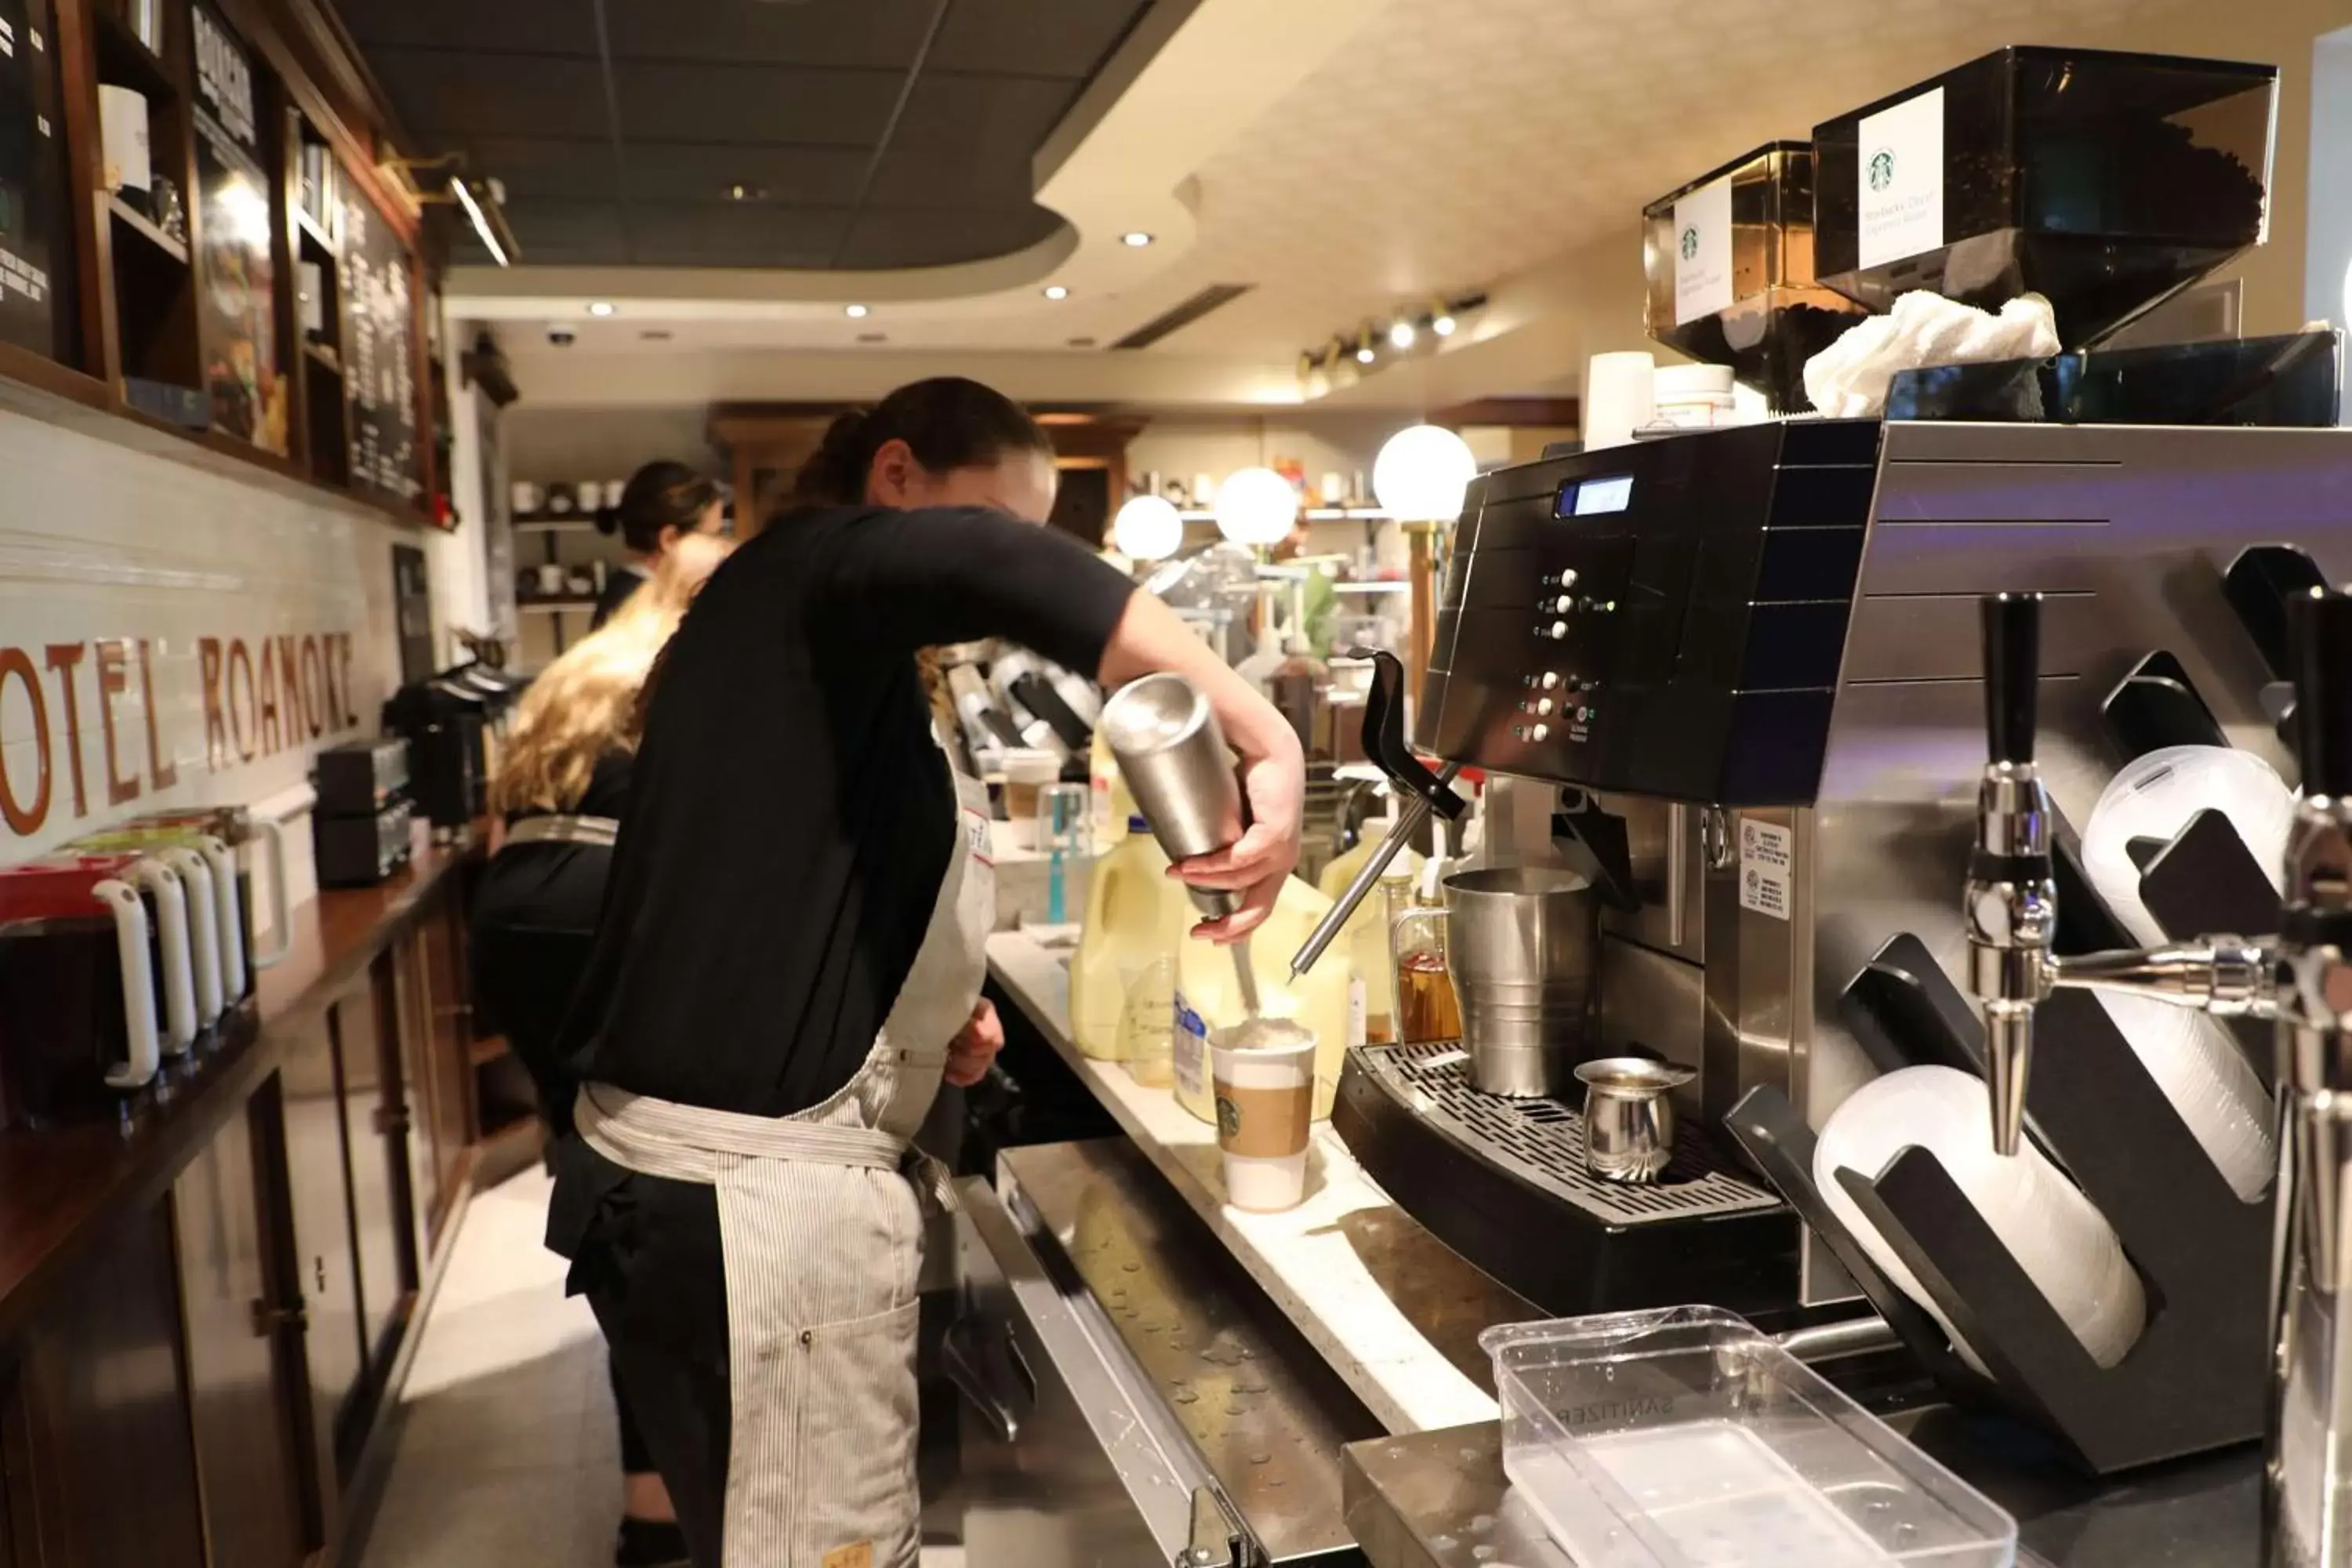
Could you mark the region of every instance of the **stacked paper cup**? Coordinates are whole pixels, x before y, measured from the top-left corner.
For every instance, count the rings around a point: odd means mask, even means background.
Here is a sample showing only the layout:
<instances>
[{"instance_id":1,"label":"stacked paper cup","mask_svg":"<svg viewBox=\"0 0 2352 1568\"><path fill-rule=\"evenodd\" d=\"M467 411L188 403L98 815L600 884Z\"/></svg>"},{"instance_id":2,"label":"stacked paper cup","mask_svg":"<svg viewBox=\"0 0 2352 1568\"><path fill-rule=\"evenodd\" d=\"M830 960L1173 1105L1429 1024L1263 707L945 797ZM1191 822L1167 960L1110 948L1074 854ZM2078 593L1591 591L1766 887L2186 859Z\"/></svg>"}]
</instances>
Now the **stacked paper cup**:
<instances>
[{"instance_id":1,"label":"stacked paper cup","mask_svg":"<svg viewBox=\"0 0 2352 1568\"><path fill-rule=\"evenodd\" d=\"M2082 837L2084 869L2101 898L2140 943L2161 943L2167 936L2139 899L2139 870L2127 851L2131 842L2141 837L2168 843L2202 810L2222 810L2275 889L2284 889L2284 853L2296 809L2294 795L2269 765L2251 753L2226 747L2185 746L2162 749L2139 757L2120 771L2099 797Z\"/></svg>"},{"instance_id":2,"label":"stacked paper cup","mask_svg":"<svg viewBox=\"0 0 2352 1568\"><path fill-rule=\"evenodd\" d=\"M1861 1088L1833 1112L1817 1141L1813 1177L1831 1210L1888 1278L1937 1321L1963 1359L1981 1373L1985 1365L1835 1177L1843 1168L1875 1179L1905 1147L1930 1151L2096 1363L2105 1368L2118 1363L2142 1333L2147 1314L2144 1289L2111 1226L2087 1198L2030 1142L2012 1158L1992 1151L1986 1087L1969 1075L1946 1067L1917 1067L1885 1075Z\"/></svg>"},{"instance_id":3,"label":"stacked paper cup","mask_svg":"<svg viewBox=\"0 0 2352 1568\"><path fill-rule=\"evenodd\" d=\"M2275 889L2283 886L2284 849L2295 812L2295 798L2273 769L2259 758L2228 747L2171 747L2146 754L2121 770L2103 793L2084 832L2084 869L2098 894L2137 942L2154 945L2168 938L2138 897L2139 869L2128 852L2135 838L2169 842L2202 810L2222 810ZM2101 1004L2197 1141L2242 1201L2254 1201L2268 1188L2276 1165L2268 1098L2235 1041L2222 1026L2199 1013L2143 998L2101 995Z\"/></svg>"}]
</instances>

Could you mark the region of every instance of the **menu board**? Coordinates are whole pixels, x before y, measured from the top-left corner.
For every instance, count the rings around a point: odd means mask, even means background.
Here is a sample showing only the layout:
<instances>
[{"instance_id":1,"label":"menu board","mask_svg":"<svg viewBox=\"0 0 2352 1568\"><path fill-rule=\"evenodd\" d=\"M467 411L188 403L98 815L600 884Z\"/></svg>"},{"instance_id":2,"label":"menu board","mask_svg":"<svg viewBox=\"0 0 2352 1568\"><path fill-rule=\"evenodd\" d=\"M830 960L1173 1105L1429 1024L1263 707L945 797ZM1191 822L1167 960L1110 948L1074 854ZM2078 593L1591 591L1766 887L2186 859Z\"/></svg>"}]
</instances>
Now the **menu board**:
<instances>
[{"instance_id":1,"label":"menu board","mask_svg":"<svg viewBox=\"0 0 2352 1568\"><path fill-rule=\"evenodd\" d=\"M254 72L249 53L219 16L200 2L192 8L192 27L197 89L194 113L200 230L198 310L205 382L213 429L282 455L288 448L289 389L279 363L275 331L270 196L264 171Z\"/></svg>"},{"instance_id":2,"label":"menu board","mask_svg":"<svg viewBox=\"0 0 2352 1568\"><path fill-rule=\"evenodd\" d=\"M64 171L61 129L58 122L58 68L48 33L48 0L0 0L0 339L50 357L66 357L61 328L69 318L58 292L69 287L72 269L61 195Z\"/></svg>"},{"instance_id":3,"label":"menu board","mask_svg":"<svg viewBox=\"0 0 2352 1568\"><path fill-rule=\"evenodd\" d=\"M344 308L344 355L348 381L352 484L411 505L422 496L410 254L400 237L356 188L346 196L340 273Z\"/></svg>"}]
</instances>

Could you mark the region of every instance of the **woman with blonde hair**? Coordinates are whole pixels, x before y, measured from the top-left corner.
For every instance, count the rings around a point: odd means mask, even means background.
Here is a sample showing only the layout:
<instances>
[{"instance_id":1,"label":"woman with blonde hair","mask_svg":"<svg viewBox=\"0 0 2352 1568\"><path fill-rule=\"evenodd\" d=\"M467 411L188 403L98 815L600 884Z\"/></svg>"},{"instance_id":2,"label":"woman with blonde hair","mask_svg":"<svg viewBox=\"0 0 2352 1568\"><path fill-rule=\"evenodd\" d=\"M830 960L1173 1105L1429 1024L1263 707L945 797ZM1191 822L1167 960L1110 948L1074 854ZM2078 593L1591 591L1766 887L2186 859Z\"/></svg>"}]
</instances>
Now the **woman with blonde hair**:
<instances>
[{"instance_id":1,"label":"woman with blonde hair","mask_svg":"<svg viewBox=\"0 0 2352 1568\"><path fill-rule=\"evenodd\" d=\"M698 531L675 541L647 580L596 630L539 675L524 697L491 790L491 806L504 831L475 900L472 942L477 999L534 1079L543 1117L555 1135L569 1130L576 1086L561 1067L559 1033L588 961L636 747L639 700L647 677L702 584L731 548L724 539ZM688 1555L670 1500L615 1381L625 1492L617 1568L648 1568L683 1563Z\"/></svg>"}]
</instances>

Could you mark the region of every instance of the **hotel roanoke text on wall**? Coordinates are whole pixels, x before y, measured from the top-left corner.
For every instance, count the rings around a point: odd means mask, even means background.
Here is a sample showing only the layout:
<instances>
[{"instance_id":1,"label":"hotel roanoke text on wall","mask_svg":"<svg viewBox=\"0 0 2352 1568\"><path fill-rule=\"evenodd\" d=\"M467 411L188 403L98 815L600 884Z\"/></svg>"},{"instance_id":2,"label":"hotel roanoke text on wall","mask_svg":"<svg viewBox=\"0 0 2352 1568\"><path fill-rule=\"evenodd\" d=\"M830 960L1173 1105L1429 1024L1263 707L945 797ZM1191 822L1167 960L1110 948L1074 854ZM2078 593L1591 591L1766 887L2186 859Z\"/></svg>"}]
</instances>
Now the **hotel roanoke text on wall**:
<instances>
[{"instance_id":1,"label":"hotel roanoke text on wall","mask_svg":"<svg viewBox=\"0 0 2352 1568\"><path fill-rule=\"evenodd\" d=\"M23 646L0 644L0 713L27 722L8 727L11 736L32 743L0 745L0 856L10 839L29 839L66 818L106 817L180 784L182 765L199 756L207 773L223 773L285 752L331 742L362 725L353 683L352 635L340 630L224 637L205 637L167 647L163 639L109 638ZM200 700L188 700L191 681Z\"/></svg>"}]
</instances>

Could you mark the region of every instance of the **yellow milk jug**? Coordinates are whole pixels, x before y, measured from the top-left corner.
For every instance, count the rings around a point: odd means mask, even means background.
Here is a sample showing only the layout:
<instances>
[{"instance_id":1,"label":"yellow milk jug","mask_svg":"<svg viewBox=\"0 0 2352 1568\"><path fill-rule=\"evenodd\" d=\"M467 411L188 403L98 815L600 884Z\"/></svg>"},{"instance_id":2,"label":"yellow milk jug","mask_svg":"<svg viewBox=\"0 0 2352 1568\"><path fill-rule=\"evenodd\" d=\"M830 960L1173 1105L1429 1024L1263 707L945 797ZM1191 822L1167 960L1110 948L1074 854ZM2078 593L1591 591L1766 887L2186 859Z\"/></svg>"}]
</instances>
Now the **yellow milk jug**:
<instances>
[{"instance_id":1,"label":"yellow milk jug","mask_svg":"<svg viewBox=\"0 0 2352 1568\"><path fill-rule=\"evenodd\" d=\"M1081 936L1069 968L1072 1035L1082 1055L1100 1059L1118 1058L1121 1023L1130 988L1160 960L1171 959L1177 944L1198 918L1181 883L1165 875L1171 862L1139 816L1128 823L1126 834L1096 862L1091 874Z\"/></svg>"},{"instance_id":2,"label":"yellow milk jug","mask_svg":"<svg viewBox=\"0 0 2352 1568\"><path fill-rule=\"evenodd\" d=\"M1289 962L1334 901L1301 879L1286 879L1274 911L1251 936L1251 956L1265 1014L1291 1019L1317 1034L1315 1117L1328 1116L1347 1045L1350 965L1338 945L1294 985L1289 977ZM1215 1115L1207 1040L1210 1032L1240 1023L1245 1016L1232 950L1187 938L1179 946L1171 1049L1174 1095L1179 1104L1203 1121L1213 1122Z\"/></svg>"}]
</instances>

